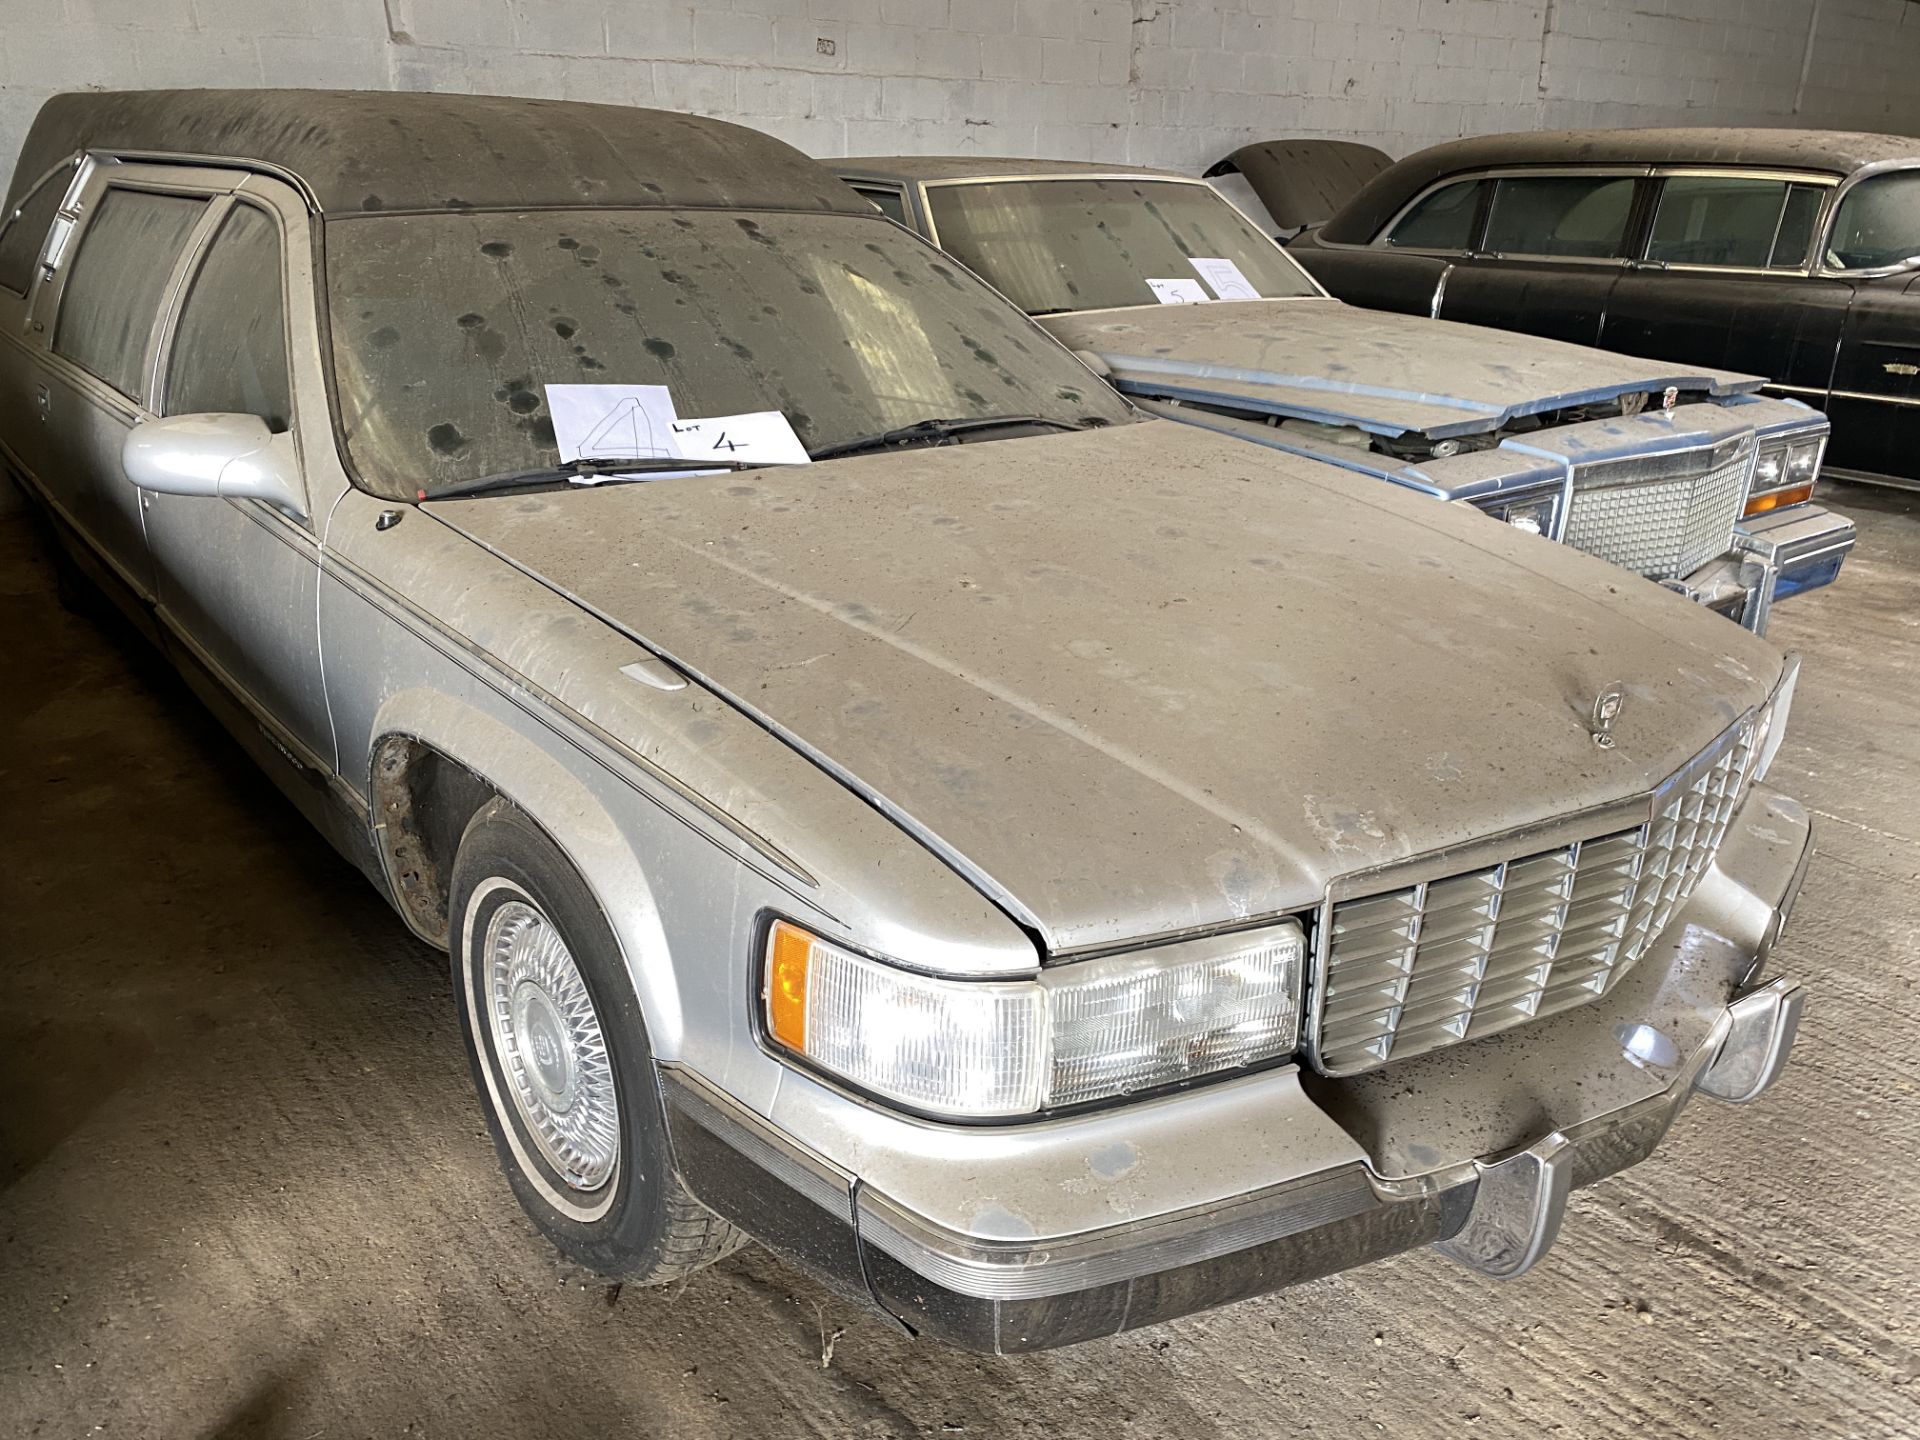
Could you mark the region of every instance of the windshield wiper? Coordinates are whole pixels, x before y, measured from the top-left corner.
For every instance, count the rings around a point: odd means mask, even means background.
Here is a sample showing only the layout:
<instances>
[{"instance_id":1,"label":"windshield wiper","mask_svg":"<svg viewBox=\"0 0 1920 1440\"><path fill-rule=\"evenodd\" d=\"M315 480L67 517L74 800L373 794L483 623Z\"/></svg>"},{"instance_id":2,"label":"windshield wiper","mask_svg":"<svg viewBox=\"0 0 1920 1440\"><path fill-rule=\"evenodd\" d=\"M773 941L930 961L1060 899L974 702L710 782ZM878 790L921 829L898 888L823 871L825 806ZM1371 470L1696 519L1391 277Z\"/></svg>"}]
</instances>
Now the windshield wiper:
<instances>
[{"instance_id":1,"label":"windshield wiper","mask_svg":"<svg viewBox=\"0 0 1920 1440\"><path fill-rule=\"evenodd\" d=\"M478 477L432 491L419 491L417 497L423 500L439 500L565 482L581 476L612 475L616 476L746 469L744 462L719 459L688 459L655 455L642 457L579 459L554 465Z\"/></svg>"},{"instance_id":2,"label":"windshield wiper","mask_svg":"<svg viewBox=\"0 0 1920 1440\"><path fill-rule=\"evenodd\" d=\"M1006 415L968 418L931 418L890 430L859 436L825 445L809 451L810 458L816 461L860 452L921 443L938 443L961 435L996 429L1038 426L1070 431L1088 428L1086 423L1059 420L1030 415Z\"/></svg>"}]
</instances>

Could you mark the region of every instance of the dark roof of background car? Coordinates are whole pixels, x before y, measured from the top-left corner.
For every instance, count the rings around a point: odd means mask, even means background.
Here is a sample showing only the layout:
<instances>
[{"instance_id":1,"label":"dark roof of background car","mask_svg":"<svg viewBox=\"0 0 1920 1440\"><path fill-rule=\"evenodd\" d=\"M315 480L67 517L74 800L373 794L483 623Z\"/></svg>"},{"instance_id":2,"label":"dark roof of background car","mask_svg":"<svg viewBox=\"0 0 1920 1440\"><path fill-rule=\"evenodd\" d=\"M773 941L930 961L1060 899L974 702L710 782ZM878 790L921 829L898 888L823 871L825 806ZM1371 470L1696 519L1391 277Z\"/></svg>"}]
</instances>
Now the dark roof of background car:
<instances>
[{"instance_id":1,"label":"dark roof of background car","mask_svg":"<svg viewBox=\"0 0 1920 1440\"><path fill-rule=\"evenodd\" d=\"M874 176L924 182L979 178L1018 178L1053 175L1138 175L1147 177L1193 179L1173 171L1124 164L983 156L905 156L848 157L820 162L840 174L860 173Z\"/></svg>"},{"instance_id":2,"label":"dark roof of background car","mask_svg":"<svg viewBox=\"0 0 1920 1440\"><path fill-rule=\"evenodd\" d=\"M32 180L82 150L210 157L269 165L299 177L326 212L601 206L665 208L704 207L843 211L870 215L871 208L800 151L759 131L710 118L624 106L528 98L407 92L263 90L163 90L59 94L46 102L32 125L11 183L9 209Z\"/></svg>"},{"instance_id":3,"label":"dark roof of background car","mask_svg":"<svg viewBox=\"0 0 1920 1440\"><path fill-rule=\"evenodd\" d=\"M1506 165L1648 164L1739 165L1822 171L1843 175L1879 161L1920 159L1920 139L1884 134L1794 129L1681 127L1669 128L1520 132L1474 137L1440 144L1407 156L1366 184L1324 227L1325 238L1340 243L1365 243L1416 194L1452 174Z\"/></svg>"}]
</instances>

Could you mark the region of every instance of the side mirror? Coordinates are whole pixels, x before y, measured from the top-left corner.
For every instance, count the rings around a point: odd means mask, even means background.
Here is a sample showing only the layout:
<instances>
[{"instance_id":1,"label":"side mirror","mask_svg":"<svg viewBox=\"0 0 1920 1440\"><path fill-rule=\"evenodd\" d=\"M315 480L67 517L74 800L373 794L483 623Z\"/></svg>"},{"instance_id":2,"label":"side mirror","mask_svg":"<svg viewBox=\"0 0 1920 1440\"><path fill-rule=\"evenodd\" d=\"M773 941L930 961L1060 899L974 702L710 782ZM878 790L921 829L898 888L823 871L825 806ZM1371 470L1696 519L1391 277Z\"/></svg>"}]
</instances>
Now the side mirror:
<instances>
[{"instance_id":1,"label":"side mirror","mask_svg":"<svg viewBox=\"0 0 1920 1440\"><path fill-rule=\"evenodd\" d=\"M140 489L169 494L260 500L301 519L308 516L304 491L290 434L274 434L260 417L238 414L193 414L151 420L135 425L122 445L122 467L129 480Z\"/></svg>"}]
</instances>

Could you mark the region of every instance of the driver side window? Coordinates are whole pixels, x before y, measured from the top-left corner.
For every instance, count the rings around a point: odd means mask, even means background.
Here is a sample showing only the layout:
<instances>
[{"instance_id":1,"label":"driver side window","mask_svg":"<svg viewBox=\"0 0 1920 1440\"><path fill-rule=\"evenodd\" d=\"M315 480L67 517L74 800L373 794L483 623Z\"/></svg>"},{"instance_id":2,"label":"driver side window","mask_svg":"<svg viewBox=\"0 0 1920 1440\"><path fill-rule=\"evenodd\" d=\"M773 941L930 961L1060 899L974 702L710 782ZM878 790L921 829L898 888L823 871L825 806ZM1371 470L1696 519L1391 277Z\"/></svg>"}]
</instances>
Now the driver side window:
<instances>
[{"instance_id":1,"label":"driver side window","mask_svg":"<svg viewBox=\"0 0 1920 1440\"><path fill-rule=\"evenodd\" d=\"M291 413L280 239L274 222L265 212L245 203L236 205L216 235L189 289L173 339L167 382L166 414L235 413L259 416L277 433L289 428Z\"/></svg>"}]
</instances>

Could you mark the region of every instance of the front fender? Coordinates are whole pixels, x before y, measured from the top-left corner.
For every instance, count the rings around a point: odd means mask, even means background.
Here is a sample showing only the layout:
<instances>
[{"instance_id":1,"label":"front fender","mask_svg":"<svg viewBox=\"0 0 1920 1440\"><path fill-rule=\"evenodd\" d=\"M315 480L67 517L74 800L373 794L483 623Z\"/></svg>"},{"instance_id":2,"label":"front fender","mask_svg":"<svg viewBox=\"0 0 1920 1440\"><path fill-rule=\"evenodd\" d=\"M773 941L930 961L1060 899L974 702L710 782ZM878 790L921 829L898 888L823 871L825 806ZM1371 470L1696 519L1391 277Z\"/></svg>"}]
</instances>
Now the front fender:
<instances>
[{"instance_id":1,"label":"front fender","mask_svg":"<svg viewBox=\"0 0 1920 1440\"><path fill-rule=\"evenodd\" d=\"M449 694L418 686L394 692L377 710L373 742L364 758L366 790L373 798L374 841L386 867L388 887L398 898L405 888L393 865L398 848L382 832L391 818L375 768L388 742L401 737L461 766L536 822L579 872L609 918L658 1054L679 1053L686 1026L669 945L652 886L625 831L599 798L613 778L602 773L598 787L517 728ZM404 902L398 908L416 930L423 928Z\"/></svg>"}]
</instances>

